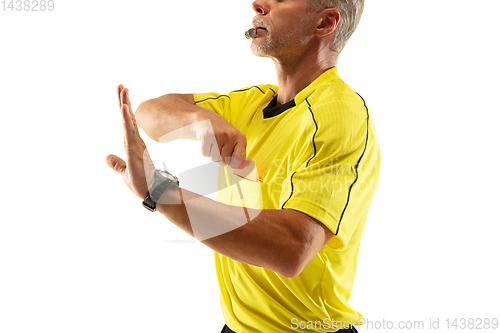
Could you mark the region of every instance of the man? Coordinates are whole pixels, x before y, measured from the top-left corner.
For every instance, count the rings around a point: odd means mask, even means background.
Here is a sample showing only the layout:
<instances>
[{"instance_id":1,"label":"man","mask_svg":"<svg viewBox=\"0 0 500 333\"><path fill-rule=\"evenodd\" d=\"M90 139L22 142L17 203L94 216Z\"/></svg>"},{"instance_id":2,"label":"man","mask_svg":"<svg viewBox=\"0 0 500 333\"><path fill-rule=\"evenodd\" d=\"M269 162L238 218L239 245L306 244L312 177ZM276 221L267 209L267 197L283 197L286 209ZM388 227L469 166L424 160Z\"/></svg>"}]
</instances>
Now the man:
<instances>
[{"instance_id":1,"label":"man","mask_svg":"<svg viewBox=\"0 0 500 333\"><path fill-rule=\"evenodd\" d=\"M358 24L364 5L363 0L257 0L252 5L256 15L252 24L257 31L251 47L254 55L271 58L275 63L279 86L269 85L252 86L223 95L213 93L182 95L170 94L142 103L133 116L128 90L120 85L118 91L124 125L127 162L113 155L107 157L107 164L121 174L129 187L146 205L161 212L166 218L215 251L216 270L221 294L221 305L225 321L223 333L332 332L356 332L354 326L361 324L362 315L348 304L355 274L361 236L378 179L380 156L374 125L364 101L339 78L336 66L339 54ZM159 181L144 144L138 133L137 124L155 141L170 141L173 137L200 140L202 154L222 163L218 185L226 181L226 187L220 186L216 202L178 187L175 179ZM236 172L249 161L255 161L255 178ZM236 185L227 178L234 175L242 177ZM244 210L245 222L241 222L241 206Z\"/></svg>"}]
</instances>

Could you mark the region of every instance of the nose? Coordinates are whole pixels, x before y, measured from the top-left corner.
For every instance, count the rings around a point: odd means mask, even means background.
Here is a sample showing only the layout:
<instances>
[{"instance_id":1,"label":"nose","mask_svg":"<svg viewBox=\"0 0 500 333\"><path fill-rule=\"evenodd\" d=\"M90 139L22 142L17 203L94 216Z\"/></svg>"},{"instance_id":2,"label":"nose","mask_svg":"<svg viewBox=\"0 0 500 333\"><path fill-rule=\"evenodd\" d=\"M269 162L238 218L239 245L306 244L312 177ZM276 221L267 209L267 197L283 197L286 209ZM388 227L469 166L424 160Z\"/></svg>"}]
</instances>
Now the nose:
<instances>
[{"instance_id":1,"label":"nose","mask_svg":"<svg viewBox=\"0 0 500 333\"><path fill-rule=\"evenodd\" d=\"M252 7L255 12L259 15L266 15L269 11L269 7L267 3L267 1L261 0L257 0L252 3Z\"/></svg>"}]
</instances>

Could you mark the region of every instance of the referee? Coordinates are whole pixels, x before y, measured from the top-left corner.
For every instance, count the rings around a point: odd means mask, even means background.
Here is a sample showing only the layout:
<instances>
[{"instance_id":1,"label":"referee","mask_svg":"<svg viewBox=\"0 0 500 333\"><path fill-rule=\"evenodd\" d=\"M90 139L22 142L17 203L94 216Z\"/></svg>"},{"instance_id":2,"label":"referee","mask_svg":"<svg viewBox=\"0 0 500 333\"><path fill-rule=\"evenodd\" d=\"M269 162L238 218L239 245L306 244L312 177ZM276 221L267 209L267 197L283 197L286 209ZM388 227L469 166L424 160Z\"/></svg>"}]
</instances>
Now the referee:
<instances>
[{"instance_id":1,"label":"referee","mask_svg":"<svg viewBox=\"0 0 500 333\"><path fill-rule=\"evenodd\" d=\"M361 238L367 219L370 204L378 182L380 153L373 119L365 101L340 78L337 65L339 55L358 25L364 6L364 0L257 0L252 5L254 12L251 50L256 56L271 58L275 64L279 85L256 84L226 93L169 94L142 103L133 115L127 88L118 85L119 102L124 125L126 161L112 154L106 158L107 164L122 176L129 188L140 198L147 209L159 212L184 231L214 250L221 308L225 322L221 333L354 332L364 316L348 303L354 281ZM201 154L222 165L219 169L217 201L184 189L168 171L155 169L138 131L139 125L151 139L161 142L187 138L201 141Z\"/></svg>"}]
</instances>

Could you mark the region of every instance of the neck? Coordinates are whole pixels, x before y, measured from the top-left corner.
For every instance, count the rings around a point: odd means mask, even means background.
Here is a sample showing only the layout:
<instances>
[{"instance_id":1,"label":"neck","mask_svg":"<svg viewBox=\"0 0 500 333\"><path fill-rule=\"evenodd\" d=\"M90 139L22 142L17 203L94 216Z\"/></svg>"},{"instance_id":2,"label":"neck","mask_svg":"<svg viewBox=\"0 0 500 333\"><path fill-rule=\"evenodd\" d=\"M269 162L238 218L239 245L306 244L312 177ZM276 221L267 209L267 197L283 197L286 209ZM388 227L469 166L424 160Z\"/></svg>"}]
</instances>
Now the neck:
<instances>
[{"instance_id":1,"label":"neck","mask_svg":"<svg viewBox=\"0 0 500 333\"><path fill-rule=\"evenodd\" d=\"M275 64L279 88L277 99L277 105L281 105L295 98L298 93L305 88L326 71L336 66L337 60L336 55L331 52L328 47L317 48L311 47L305 53L295 57L287 59L274 57L272 58Z\"/></svg>"}]
</instances>

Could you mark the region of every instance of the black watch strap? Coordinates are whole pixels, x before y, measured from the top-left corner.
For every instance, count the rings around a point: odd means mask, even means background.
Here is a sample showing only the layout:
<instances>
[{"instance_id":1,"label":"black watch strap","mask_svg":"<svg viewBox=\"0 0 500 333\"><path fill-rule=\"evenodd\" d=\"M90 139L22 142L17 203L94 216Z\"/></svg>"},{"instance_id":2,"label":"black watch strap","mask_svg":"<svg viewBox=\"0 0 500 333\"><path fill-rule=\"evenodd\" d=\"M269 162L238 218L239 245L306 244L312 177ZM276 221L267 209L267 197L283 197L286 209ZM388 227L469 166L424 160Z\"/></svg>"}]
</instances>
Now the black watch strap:
<instances>
[{"instance_id":1,"label":"black watch strap","mask_svg":"<svg viewBox=\"0 0 500 333\"><path fill-rule=\"evenodd\" d=\"M178 178L164 170L155 170L155 178L154 182L149 190L149 192L143 202L144 207L152 212L156 212L156 204L159 200L164 191L168 188L179 188L179 183Z\"/></svg>"},{"instance_id":2,"label":"black watch strap","mask_svg":"<svg viewBox=\"0 0 500 333\"><path fill-rule=\"evenodd\" d=\"M148 192L148 194L144 200L143 202L143 206L147 209L152 212L155 212L156 210L156 202L154 202L151 198L150 194Z\"/></svg>"}]
</instances>

